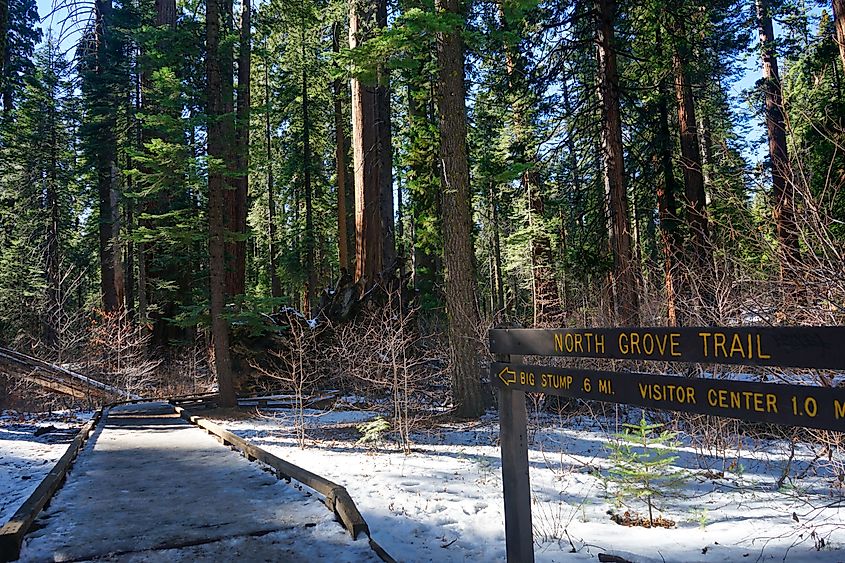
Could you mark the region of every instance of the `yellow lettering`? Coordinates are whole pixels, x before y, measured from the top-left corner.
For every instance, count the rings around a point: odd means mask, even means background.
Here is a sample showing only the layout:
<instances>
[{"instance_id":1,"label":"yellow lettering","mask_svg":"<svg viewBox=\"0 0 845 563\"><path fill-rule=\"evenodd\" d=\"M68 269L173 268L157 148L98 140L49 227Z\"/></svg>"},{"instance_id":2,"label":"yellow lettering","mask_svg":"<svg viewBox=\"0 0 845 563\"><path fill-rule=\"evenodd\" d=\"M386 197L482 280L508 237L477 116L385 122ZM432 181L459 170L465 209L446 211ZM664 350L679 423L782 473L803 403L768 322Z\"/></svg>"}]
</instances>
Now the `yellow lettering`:
<instances>
[{"instance_id":1,"label":"yellow lettering","mask_svg":"<svg viewBox=\"0 0 845 563\"><path fill-rule=\"evenodd\" d=\"M643 350L646 355L652 355L654 351L654 345L655 337L651 333L647 333L643 335L643 342L642 340Z\"/></svg>"},{"instance_id":2,"label":"yellow lettering","mask_svg":"<svg viewBox=\"0 0 845 563\"><path fill-rule=\"evenodd\" d=\"M641 395L642 398L646 398L647 392L649 388L646 384L640 383L638 385ZM843 406L843 416L845 416L845 403Z\"/></svg>"},{"instance_id":3,"label":"yellow lettering","mask_svg":"<svg viewBox=\"0 0 845 563\"><path fill-rule=\"evenodd\" d=\"M602 355L605 351L604 342L604 336L602 335L595 335L595 348L597 353L602 353Z\"/></svg>"},{"instance_id":4,"label":"yellow lettering","mask_svg":"<svg viewBox=\"0 0 845 563\"><path fill-rule=\"evenodd\" d=\"M559 333L555 333L554 336L554 347L556 352L562 352L563 350L563 335Z\"/></svg>"},{"instance_id":5,"label":"yellow lettering","mask_svg":"<svg viewBox=\"0 0 845 563\"><path fill-rule=\"evenodd\" d=\"M713 333L707 332L701 332L697 334L702 338L703 346L703 355L704 357L708 357L708 340L709 336Z\"/></svg>"},{"instance_id":6,"label":"yellow lettering","mask_svg":"<svg viewBox=\"0 0 845 563\"><path fill-rule=\"evenodd\" d=\"M716 390L712 389L709 389L707 393L707 399L709 404L714 407L717 406L717 395Z\"/></svg>"},{"instance_id":7,"label":"yellow lettering","mask_svg":"<svg viewBox=\"0 0 845 563\"><path fill-rule=\"evenodd\" d=\"M770 359L771 357L770 355L766 354L763 353L761 343L761 337L758 333L758 335L756 335L757 351L757 357L761 359Z\"/></svg>"},{"instance_id":8,"label":"yellow lettering","mask_svg":"<svg viewBox=\"0 0 845 563\"><path fill-rule=\"evenodd\" d=\"M665 354L668 335L664 335L661 337L655 337L656 342L658 351L661 356Z\"/></svg>"},{"instance_id":9,"label":"yellow lettering","mask_svg":"<svg viewBox=\"0 0 845 563\"><path fill-rule=\"evenodd\" d=\"M582 336L579 332L574 335L574 347L577 351L582 353L584 352L582 344Z\"/></svg>"},{"instance_id":10,"label":"yellow lettering","mask_svg":"<svg viewBox=\"0 0 845 563\"><path fill-rule=\"evenodd\" d=\"M715 333L713 336L713 342L714 356L718 357L719 353L720 349L723 358L728 356L725 346L726 342L726 335L722 333Z\"/></svg>"},{"instance_id":11,"label":"yellow lettering","mask_svg":"<svg viewBox=\"0 0 845 563\"><path fill-rule=\"evenodd\" d=\"M670 341L670 354L675 357L679 357L683 354L676 350L680 343L679 341L680 333L672 333L669 335Z\"/></svg>"},{"instance_id":12,"label":"yellow lettering","mask_svg":"<svg viewBox=\"0 0 845 563\"><path fill-rule=\"evenodd\" d=\"M632 354L641 355L639 344L639 334L635 333L630 333L630 346Z\"/></svg>"},{"instance_id":13,"label":"yellow lettering","mask_svg":"<svg viewBox=\"0 0 845 563\"><path fill-rule=\"evenodd\" d=\"M520 371L519 378L520 384L534 386L535 379L533 372L528 372Z\"/></svg>"},{"instance_id":14,"label":"yellow lettering","mask_svg":"<svg viewBox=\"0 0 845 563\"><path fill-rule=\"evenodd\" d=\"M835 419L838 420L841 418L845 418L845 402L840 403L838 400L834 400L834 411Z\"/></svg>"},{"instance_id":15,"label":"yellow lettering","mask_svg":"<svg viewBox=\"0 0 845 563\"><path fill-rule=\"evenodd\" d=\"M745 350L743 349L742 342L741 338L739 334L734 334L733 337L730 351L730 355L732 358L737 350L741 356L745 359Z\"/></svg>"},{"instance_id":16,"label":"yellow lettering","mask_svg":"<svg viewBox=\"0 0 845 563\"><path fill-rule=\"evenodd\" d=\"M629 353L628 342L627 334L623 332L619 334L618 345L620 353L627 355Z\"/></svg>"},{"instance_id":17,"label":"yellow lettering","mask_svg":"<svg viewBox=\"0 0 845 563\"><path fill-rule=\"evenodd\" d=\"M754 393L754 410L757 412L765 412L763 406L763 393Z\"/></svg>"},{"instance_id":18,"label":"yellow lettering","mask_svg":"<svg viewBox=\"0 0 845 563\"><path fill-rule=\"evenodd\" d=\"M776 395L772 394L766 394L766 408L767 412L772 412L778 414L777 403L777 399Z\"/></svg>"},{"instance_id":19,"label":"yellow lettering","mask_svg":"<svg viewBox=\"0 0 845 563\"><path fill-rule=\"evenodd\" d=\"M571 333L567 333L565 339L565 344L566 350L568 353L572 353L573 349L573 338Z\"/></svg>"}]
</instances>

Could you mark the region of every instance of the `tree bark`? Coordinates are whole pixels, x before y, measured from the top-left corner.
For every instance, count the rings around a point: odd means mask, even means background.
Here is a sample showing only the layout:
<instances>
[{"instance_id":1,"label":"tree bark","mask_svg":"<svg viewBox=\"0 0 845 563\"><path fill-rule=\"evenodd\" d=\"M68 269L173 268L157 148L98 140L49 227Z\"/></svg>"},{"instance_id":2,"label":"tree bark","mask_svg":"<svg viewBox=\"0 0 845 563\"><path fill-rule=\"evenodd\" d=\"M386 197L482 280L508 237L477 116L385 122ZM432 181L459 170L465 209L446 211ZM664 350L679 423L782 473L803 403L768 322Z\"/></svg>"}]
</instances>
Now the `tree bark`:
<instances>
[{"instance_id":1,"label":"tree bark","mask_svg":"<svg viewBox=\"0 0 845 563\"><path fill-rule=\"evenodd\" d=\"M58 146L57 129L59 125L56 113L57 104L56 93L53 86L49 86L50 90L49 94L48 121L50 151L49 158L48 179L46 183L45 196L46 209L49 214L45 253L46 261L47 309L45 317L44 330L44 341L49 346L54 346L58 344L60 330L57 321L61 313L61 288L59 235L60 223L58 192ZM48 45L50 73L54 72L53 45Z\"/></svg>"},{"instance_id":2,"label":"tree bark","mask_svg":"<svg viewBox=\"0 0 845 563\"><path fill-rule=\"evenodd\" d=\"M661 170L660 179L657 185L658 212L660 221L660 229L664 267L664 280L667 304L667 318L669 326L678 326L679 321L677 307L678 286L676 261L680 251L680 242L678 238L678 224L676 194L678 190L678 185L674 174L672 148L668 117L668 109L665 93L661 93L658 102L658 109L659 117L657 142L659 165Z\"/></svg>"},{"instance_id":3,"label":"tree bark","mask_svg":"<svg viewBox=\"0 0 845 563\"><path fill-rule=\"evenodd\" d=\"M306 272L307 280L305 310L310 315L316 305L315 299L317 279L315 269L315 234L313 218L311 167L310 128L307 70L305 64L306 51L305 46L305 28L303 19L303 25L301 43L301 51L303 67L301 73L301 91L303 126L303 172L306 213L305 239L306 247Z\"/></svg>"},{"instance_id":4,"label":"tree bark","mask_svg":"<svg viewBox=\"0 0 845 563\"><path fill-rule=\"evenodd\" d=\"M97 141L96 172L97 176L99 223L99 251L101 282L101 293L104 310L108 312L117 310L121 305L117 293L114 244L116 235L112 201L113 195L113 169L116 157L116 140L114 136L115 119L113 115L105 114L99 126L99 135ZM107 98L101 102L110 106L112 96L106 84L111 79L109 70L110 64L108 48L110 34L107 32L112 10L111 0L97 0L95 4L96 66L97 82Z\"/></svg>"},{"instance_id":5,"label":"tree bark","mask_svg":"<svg viewBox=\"0 0 845 563\"><path fill-rule=\"evenodd\" d=\"M389 86L389 71L386 65L380 63L377 70L378 84L376 90L376 116L379 177L381 206L382 248L382 262L383 268L389 268L391 277L396 265L396 255L393 184L392 163L392 145L390 91ZM383 29L387 28L387 0L376 0L376 24L378 28Z\"/></svg>"},{"instance_id":6,"label":"tree bark","mask_svg":"<svg viewBox=\"0 0 845 563\"><path fill-rule=\"evenodd\" d=\"M276 246L276 206L274 188L272 138L270 117L272 106L269 84L269 61L265 57L264 64L264 84L266 109L265 114L265 133L268 199L268 242L269 264L269 275L271 283L271 296L277 299L282 296L281 287L277 269Z\"/></svg>"},{"instance_id":7,"label":"tree bark","mask_svg":"<svg viewBox=\"0 0 845 563\"><path fill-rule=\"evenodd\" d=\"M348 242L346 192L346 168L347 144L342 104L343 84L341 79L337 78L333 83L335 139L336 144L335 149L337 202L338 253L340 270L348 273L350 269ZM340 32L341 24L337 21L333 26L333 53L340 53Z\"/></svg>"},{"instance_id":8,"label":"tree bark","mask_svg":"<svg viewBox=\"0 0 845 563\"><path fill-rule=\"evenodd\" d=\"M220 54L220 36L221 4L226 5L225 0L207 0L206 7L207 81L208 155L210 160L208 182L209 264L209 281L211 325L214 349L214 360L218 383L221 406L230 407L236 406L236 399L229 346L228 323L224 317L226 281L224 209L226 205L224 175L226 157L229 153L227 146L234 141L231 128L227 127L223 116L226 109L224 98L223 74L231 72L231 65L226 64L226 57Z\"/></svg>"},{"instance_id":9,"label":"tree bark","mask_svg":"<svg viewBox=\"0 0 845 563\"><path fill-rule=\"evenodd\" d=\"M834 21L836 37L836 41L838 46L841 61L844 69L845 69L845 0L832 0L832 9L834 16Z\"/></svg>"},{"instance_id":10,"label":"tree bark","mask_svg":"<svg viewBox=\"0 0 845 563\"><path fill-rule=\"evenodd\" d=\"M773 187L772 191L773 211L779 249L780 272L782 281L800 265L800 251L797 226L795 222L794 209L795 200L792 170L788 155L782 92L774 43L775 38L767 0L756 0L757 21L762 49L762 69L765 92L765 109Z\"/></svg>"},{"instance_id":11,"label":"tree bark","mask_svg":"<svg viewBox=\"0 0 845 563\"><path fill-rule=\"evenodd\" d=\"M657 156L660 172L660 179L657 185L657 195L661 242L664 266L664 283L667 307L667 319L669 326L678 326L679 322L677 307L677 299L679 291L678 274L676 263L681 251L679 236L676 195L680 190L674 173L672 141L669 122L668 100L669 96L666 80L661 80L657 99L658 111L658 119L656 141ZM655 37L658 52L662 52L662 39L659 26Z\"/></svg>"},{"instance_id":12,"label":"tree bark","mask_svg":"<svg viewBox=\"0 0 845 563\"><path fill-rule=\"evenodd\" d=\"M503 278L502 271L501 242L498 203L493 182L490 182L488 189L488 196L490 209L492 236L492 282L491 293L494 297L492 311L494 317L498 321L505 307Z\"/></svg>"},{"instance_id":13,"label":"tree bark","mask_svg":"<svg viewBox=\"0 0 845 563\"><path fill-rule=\"evenodd\" d=\"M691 283L686 289L695 290L694 301L699 309L700 321L707 323L712 321L715 290L710 241L710 231L698 134L694 100L687 69L691 55L688 50L685 25L678 17L675 22L675 41L672 59L680 138L681 160L681 167L683 171L686 218L692 241L690 248L691 257L688 264L691 270L686 279L691 280L693 276L699 281L695 289Z\"/></svg>"},{"instance_id":14,"label":"tree bark","mask_svg":"<svg viewBox=\"0 0 845 563\"><path fill-rule=\"evenodd\" d=\"M459 26L452 26L449 30L437 32L437 53L439 74L437 100L440 117L440 146L444 248L444 259L446 267L446 304L448 316L452 370L452 396L457 416L476 417L482 414L484 409L478 371L478 351L475 337L480 322L476 300L476 285L471 222L472 216L467 149L467 133L464 76L464 55ZM459 0L436 0L436 9L440 12L462 16Z\"/></svg>"},{"instance_id":15,"label":"tree bark","mask_svg":"<svg viewBox=\"0 0 845 563\"><path fill-rule=\"evenodd\" d=\"M218 46L221 71L221 83L223 110L221 126L225 136L230 142L224 146L225 153L224 160L227 170L224 180L226 187L224 192L225 204L224 220L225 256L226 263L225 274L226 297L231 298L244 292L245 280L242 273L246 270L240 266L245 258L245 241L236 240L239 234L239 219L242 212L241 191L238 185L238 152L234 80L234 39L235 35L232 0L218 0L220 8L221 41Z\"/></svg>"},{"instance_id":16,"label":"tree bark","mask_svg":"<svg viewBox=\"0 0 845 563\"><path fill-rule=\"evenodd\" d=\"M382 212L381 163L378 126L379 106L377 76L375 70L376 80L353 76L351 83L352 141L355 194L356 249L356 262L355 281L361 283L365 289L376 284L383 269L384 237L382 226ZM355 49L371 36L377 8L370 0L351 0L349 39L350 48Z\"/></svg>"},{"instance_id":17,"label":"tree bark","mask_svg":"<svg viewBox=\"0 0 845 563\"><path fill-rule=\"evenodd\" d=\"M639 304L637 285L637 266L634 262L628 207L628 199L625 183L619 89L613 27L615 4L612 0L595 0L595 9L597 16L597 36L598 86L602 118L602 150L605 188L608 200L610 220L610 242L613 258L612 282L614 298L614 307L618 323L629 326L638 324Z\"/></svg>"},{"instance_id":18,"label":"tree bark","mask_svg":"<svg viewBox=\"0 0 845 563\"><path fill-rule=\"evenodd\" d=\"M246 241L243 237L247 231L247 209L249 182L249 158L251 99L251 0L241 0L239 48L237 70L237 91L235 125L235 149L236 153L235 164L236 169L234 198L235 202L234 232L239 236L239 240L232 241L233 253L231 268L233 277L230 288L232 295L245 294L246 268Z\"/></svg>"}]
</instances>

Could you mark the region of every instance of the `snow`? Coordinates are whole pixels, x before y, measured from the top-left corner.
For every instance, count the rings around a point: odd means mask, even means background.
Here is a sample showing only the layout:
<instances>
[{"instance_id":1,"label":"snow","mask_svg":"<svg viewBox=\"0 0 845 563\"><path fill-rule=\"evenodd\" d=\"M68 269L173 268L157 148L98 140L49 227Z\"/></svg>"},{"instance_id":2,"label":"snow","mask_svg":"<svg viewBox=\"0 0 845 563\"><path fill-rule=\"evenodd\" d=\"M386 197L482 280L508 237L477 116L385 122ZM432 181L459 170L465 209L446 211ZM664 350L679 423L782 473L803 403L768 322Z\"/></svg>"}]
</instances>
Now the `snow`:
<instances>
[{"instance_id":1,"label":"snow","mask_svg":"<svg viewBox=\"0 0 845 563\"><path fill-rule=\"evenodd\" d=\"M776 484L789 460L789 442L743 438L741 450L693 447L687 437L675 464L687 470L689 477L682 491L663 503L663 515L677 522L673 529L620 526L610 520L609 511L625 512L608 495L600 474L610 466L605 445L617 421L605 421L609 428L546 417L531 426L532 443L529 454L536 561L595 561L599 553L611 553L635 562L688 561L714 562L783 560L794 561L845 560L845 526L841 490L835 488L835 477L817 464L818 474L807 470L816 453L799 446L790 465L790 476L779 491ZM345 486L369 525L373 538L401 561L492 561L505 559L504 521L497 419L488 415L479 423L439 424L414 434L413 452L406 456L389 443L377 448L359 443L357 425L378 415L367 411L308 412L308 448L297 448L292 412L277 410L250 419L216 420L231 431L288 460ZM631 508L647 514L644 504Z\"/></svg>"},{"instance_id":2,"label":"snow","mask_svg":"<svg viewBox=\"0 0 845 563\"><path fill-rule=\"evenodd\" d=\"M92 413L69 414L65 412L35 415L5 411L0 414L0 525L6 522L35 489L57 461L64 453L77 432ZM57 430L35 437L35 432L40 428L45 429L51 426Z\"/></svg>"},{"instance_id":3,"label":"snow","mask_svg":"<svg viewBox=\"0 0 845 563\"><path fill-rule=\"evenodd\" d=\"M68 480L26 539L22 561L67 560L173 561L278 560L375 561L364 538L353 542L311 490L286 484L171 414L168 405L157 405L161 412L139 419L138 406L118 406L82 452ZM682 491L660 502L663 516L676 522L674 529L623 527L611 521L609 512L622 513L601 477L610 466L606 444L623 420L531 416L529 454L536 561L596 561L599 553L611 553L633 562L692 561L845 561L845 528L842 492L832 468L845 466L840 454L814 461L819 453L802 444L791 454L789 441L742 438L742 450L730 447L731 442L702 444L684 435L675 465L688 471ZM308 448L298 448L292 410L272 409L248 418L216 421L279 456L345 486L368 523L373 537L393 556L403 562L501 561L505 559L504 522L497 418L489 414L478 422L425 423L413 434L413 452L406 456L392 443L362 444L357 426L381 414L373 410L306 411ZM25 420L6 414L0 420L0 523L9 517L63 452L73 433L33 437L35 426L49 424L75 430L79 423L52 419ZM630 502L628 508L646 514L644 505ZM777 482L789 465L789 476L778 489ZM631 419L639 419L639 410L631 410Z\"/></svg>"},{"instance_id":4,"label":"snow","mask_svg":"<svg viewBox=\"0 0 845 563\"><path fill-rule=\"evenodd\" d=\"M178 417L171 406L161 402L138 405L123 405L110 410L104 425L99 426L74 466L68 480L36 522L35 530L26 536L20 561L116 560L125 561L226 561L248 556L249 560L276 560L378 561L365 540L353 541L314 493L288 485Z\"/></svg>"}]
</instances>

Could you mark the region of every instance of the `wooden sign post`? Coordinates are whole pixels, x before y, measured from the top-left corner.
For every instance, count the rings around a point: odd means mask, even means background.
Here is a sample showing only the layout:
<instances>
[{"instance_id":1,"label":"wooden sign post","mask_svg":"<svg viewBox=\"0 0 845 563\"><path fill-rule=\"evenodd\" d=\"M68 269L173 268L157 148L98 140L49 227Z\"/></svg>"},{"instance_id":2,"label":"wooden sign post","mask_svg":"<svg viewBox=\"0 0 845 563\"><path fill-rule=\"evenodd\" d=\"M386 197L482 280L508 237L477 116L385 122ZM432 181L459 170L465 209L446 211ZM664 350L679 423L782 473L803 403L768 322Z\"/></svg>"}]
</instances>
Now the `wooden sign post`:
<instances>
[{"instance_id":1,"label":"wooden sign post","mask_svg":"<svg viewBox=\"0 0 845 563\"><path fill-rule=\"evenodd\" d=\"M730 379L696 378L628 372L613 372L550 367L523 363L522 355L556 356L831 369L845 369L845 327L630 328L537 330L529 329L497 329L489 331L490 349L500 360L490 365L490 380L498 388L507 556L509 563L533 562L533 548L525 391L588 400L596 400L643 407L726 417L755 422L840 431L845 431L845 388L767 383Z\"/></svg>"}]
</instances>

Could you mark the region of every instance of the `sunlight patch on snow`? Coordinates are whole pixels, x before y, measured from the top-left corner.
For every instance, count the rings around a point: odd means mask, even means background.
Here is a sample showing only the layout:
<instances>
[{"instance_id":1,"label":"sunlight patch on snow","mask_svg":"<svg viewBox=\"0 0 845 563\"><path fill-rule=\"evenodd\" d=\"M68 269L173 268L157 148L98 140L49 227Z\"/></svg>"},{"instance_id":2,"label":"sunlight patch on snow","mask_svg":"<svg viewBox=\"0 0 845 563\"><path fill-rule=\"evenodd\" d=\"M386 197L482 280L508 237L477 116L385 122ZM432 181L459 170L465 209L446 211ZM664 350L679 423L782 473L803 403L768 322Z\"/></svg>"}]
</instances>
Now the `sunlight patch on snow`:
<instances>
[{"instance_id":1,"label":"sunlight patch on snow","mask_svg":"<svg viewBox=\"0 0 845 563\"><path fill-rule=\"evenodd\" d=\"M611 521L607 511L619 510L598 475L609 467L607 440L618 425L613 421L562 422L551 416L533 420L529 433L533 439L529 455L536 557L538 562L596 560L598 553L611 553L632 561L696 561L719 562L772 559L802 562L845 557L845 516L831 487L832 476L809 473L778 491L775 486L790 456L789 442L744 439L742 452L728 447L716 452L703 451L686 441L675 464L688 470L690 476L681 494L665 503L664 515L678 523L674 529L625 528ZM504 526L498 422L489 415L480 422L442 424L414 435L414 451L406 457L389 443L376 448L358 444L356 432L338 433L336 426L378 416L374 411L335 411L321 418L312 412L308 422L309 448L297 448L290 417L277 410L272 417L216 421L239 435L254 438L258 444L281 457L345 486L368 522L375 539L402 561L489 561L505 559ZM792 475L804 474L815 454L808 447L798 447L791 462ZM819 538L826 544L819 552Z\"/></svg>"}]
</instances>

